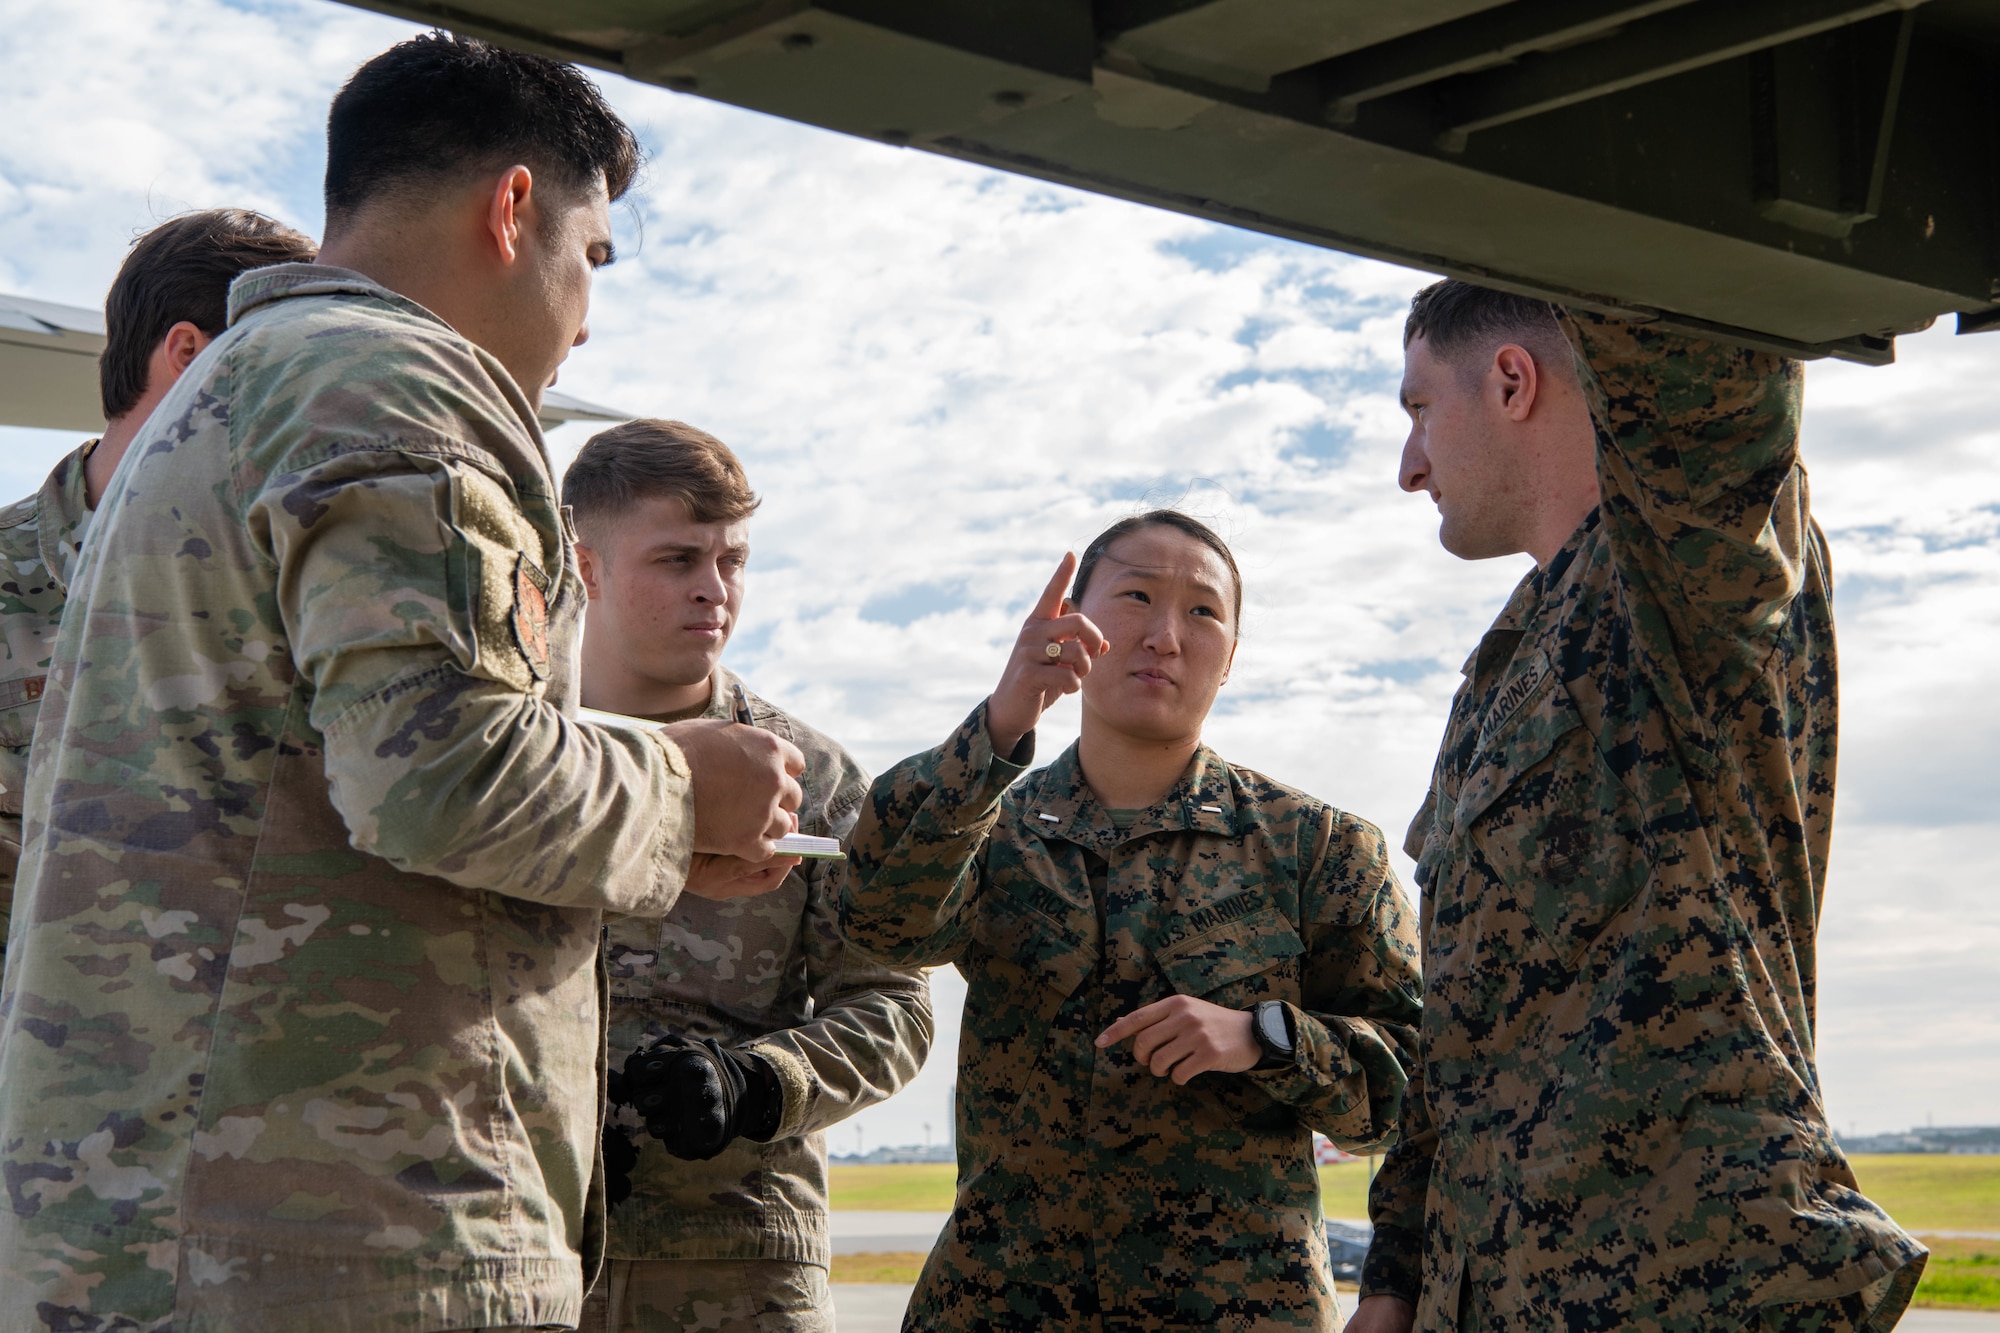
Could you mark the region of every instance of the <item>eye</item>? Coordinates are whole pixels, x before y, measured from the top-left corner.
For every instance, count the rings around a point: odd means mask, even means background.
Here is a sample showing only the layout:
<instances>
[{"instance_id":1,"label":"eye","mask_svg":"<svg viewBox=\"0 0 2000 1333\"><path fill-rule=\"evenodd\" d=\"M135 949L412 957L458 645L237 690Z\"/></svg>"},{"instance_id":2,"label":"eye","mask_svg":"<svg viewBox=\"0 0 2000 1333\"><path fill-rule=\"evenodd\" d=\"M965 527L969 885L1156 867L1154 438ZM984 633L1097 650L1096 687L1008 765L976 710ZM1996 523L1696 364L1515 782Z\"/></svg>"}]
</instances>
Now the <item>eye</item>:
<instances>
[{"instance_id":1,"label":"eye","mask_svg":"<svg viewBox=\"0 0 2000 1333\"><path fill-rule=\"evenodd\" d=\"M1151 599L1147 593L1139 589L1131 589L1119 595L1135 599L1143 604L1151 605Z\"/></svg>"},{"instance_id":2,"label":"eye","mask_svg":"<svg viewBox=\"0 0 2000 1333\"><path fill-rule=\"evenodd\" d=\"M1219 613L1212 608L1205 605L1198 605L1192 608L1191 614L1213 618L1219 618Z\"/></svg>"}]
</instances>

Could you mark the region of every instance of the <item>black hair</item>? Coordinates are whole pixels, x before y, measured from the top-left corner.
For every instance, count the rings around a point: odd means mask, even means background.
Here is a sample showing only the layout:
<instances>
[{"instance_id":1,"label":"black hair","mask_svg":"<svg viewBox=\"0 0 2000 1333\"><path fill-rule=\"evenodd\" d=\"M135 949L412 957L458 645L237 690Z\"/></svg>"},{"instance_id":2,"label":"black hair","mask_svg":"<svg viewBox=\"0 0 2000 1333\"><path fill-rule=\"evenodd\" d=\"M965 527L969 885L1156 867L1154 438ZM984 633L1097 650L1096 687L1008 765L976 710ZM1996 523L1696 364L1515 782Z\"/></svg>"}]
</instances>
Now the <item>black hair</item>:
<instances>
[{"instance_id":1,"label":"black hair","mask_svg":"<svg viewBox=\"0 0 2000 1333\"><path fill-rule=\"evenodd\" d=\"M1406 347L1420 335L1439 358L1454 362L1464 361L1469 353L1485 353L1508 341L1527 349L1546 370L1561 371L1573 364L1572 354L1557 322L1557 310L1549 302L1498 291L1455 279L1445 279L1425 287L1413 297L1402 340Z\"/></svg>"},{"instance_id":2,"label":"black hair","mask_svg":"<svg viewBox=\"0 0 2000 1333\"><path fill-rule=\"evenodd\" d=\"M398 44L360 66L334 98L328 118L328 151L324 190L329 230L381 195L520 163L561 187L582 192L601 177L613 201L628 190L642 162L642 151L630 128L612 111L594 85L572 65L436 30Z\"/></svg>"},{"instance_id":3,"label":"black hair","mask_svg":"<svg viewBox=\"0 0 2000 1333\"><path fill-rule=\"evenodd\" d=\"M1155 509L1120 520L1098 534L1085 549L1079 561L1074 580L1071 602L1080 603L1099 563L1111 545L1123 537L1147 527L1158 526L1171 527L1207 546L1219 556L1229 571L1233 582L1233 599L1232 614L1234 627L1240 632L1243 591L1242 577L1233 553L1223 539L1204 523L1180 511L1171 509Z\"/></svg>"},{"instance_id":4,"label":"black hair","mask_svg":"<svg viewBox=\"0 0 2000 1333\"><path fill-rule=\"evenodd\" d=\"M152 353L174 325L188 321L212 339L226 328L228 291L234 279L247 270L288 262L312 262L318 249L312 239L262 214L240 209L215 209L186 214L156 226L135 241L110 289L105 302L106 345L99 362L100 398L105 417L110 421L128 413L146 396Z\"/></svg>"}]
</instances>

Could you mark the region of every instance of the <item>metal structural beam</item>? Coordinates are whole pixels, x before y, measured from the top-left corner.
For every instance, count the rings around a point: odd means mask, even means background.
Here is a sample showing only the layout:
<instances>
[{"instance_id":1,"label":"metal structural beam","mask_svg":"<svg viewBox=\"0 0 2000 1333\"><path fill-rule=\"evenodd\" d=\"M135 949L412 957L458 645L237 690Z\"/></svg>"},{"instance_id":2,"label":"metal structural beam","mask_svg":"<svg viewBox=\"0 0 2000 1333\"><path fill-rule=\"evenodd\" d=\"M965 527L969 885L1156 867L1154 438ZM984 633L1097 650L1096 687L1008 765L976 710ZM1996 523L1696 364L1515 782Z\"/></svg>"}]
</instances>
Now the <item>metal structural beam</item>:
<instances>
[{"instance_id":1,"label":"metal structural beam","mask_svg":"<svg viewBox=\"0 0 2000 1333\"><path fill-rule=\"evenodd\" d=\"M1456 76L1508 64L1521 58L1612 35L1631 22L1686 5L1691 0L1543 0L1518 2L1361 50L1326 62L1317 72L1331 122L1352 125L1363 102Z\"/></svg>"},{"instance_id":2,"label":"metal structural beam","mask_svg":"<svg viewBox=\"0 0 2000 1333\"><path fill-rule=\"evenodd\" d=\"M1740 0L1704 0L1691 8L1651 15L1597 41L1524 59L1459 82L1447 95L1452 121L1441 144L1449 151L1461 151L1468 135L1799 40L1893 11L1915 8L1923 0L1762 0L1752 5Z\"/></svg>"},{"instance_id":3,"label":"metal structural beam","mask_svg":"<svg viewBox=\"0 0 2000 1333\"><path fill-rule=\"evenodd\" d=\"M1962 331L2000 326L2000 0L1247 0L449 0L351 0L370 8L526 47L719 101L1292 238L1801 355L1891 360L1894 337L1956 312Z\"/></svg>"}]
</instances>

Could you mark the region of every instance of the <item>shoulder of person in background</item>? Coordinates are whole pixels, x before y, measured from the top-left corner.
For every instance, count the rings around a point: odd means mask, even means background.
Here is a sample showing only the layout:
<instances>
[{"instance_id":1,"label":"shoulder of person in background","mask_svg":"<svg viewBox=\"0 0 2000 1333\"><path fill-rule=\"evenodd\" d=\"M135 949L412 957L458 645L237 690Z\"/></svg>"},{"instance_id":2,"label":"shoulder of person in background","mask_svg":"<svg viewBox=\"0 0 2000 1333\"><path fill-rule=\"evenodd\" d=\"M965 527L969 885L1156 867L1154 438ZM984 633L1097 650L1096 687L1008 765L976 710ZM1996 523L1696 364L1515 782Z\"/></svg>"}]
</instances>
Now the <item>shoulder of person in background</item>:
<instances>
[{"instance_id":1,"label":"shoulder of person in background","mask_svg":"<svg viewBox=\"0 0 2000 1333\"><path fill-rule=\"evenodd\" d=\"M799 811L801 832L844 840L852 831L869 788L870 776L849 751L836 740L750 689L747 684L743 687L756 725L779 734L796 746L806 759L801 783L806 795ZM729 686L740 682L741 678L724 668L720 673Z\"/></svg>"}]
</instances>

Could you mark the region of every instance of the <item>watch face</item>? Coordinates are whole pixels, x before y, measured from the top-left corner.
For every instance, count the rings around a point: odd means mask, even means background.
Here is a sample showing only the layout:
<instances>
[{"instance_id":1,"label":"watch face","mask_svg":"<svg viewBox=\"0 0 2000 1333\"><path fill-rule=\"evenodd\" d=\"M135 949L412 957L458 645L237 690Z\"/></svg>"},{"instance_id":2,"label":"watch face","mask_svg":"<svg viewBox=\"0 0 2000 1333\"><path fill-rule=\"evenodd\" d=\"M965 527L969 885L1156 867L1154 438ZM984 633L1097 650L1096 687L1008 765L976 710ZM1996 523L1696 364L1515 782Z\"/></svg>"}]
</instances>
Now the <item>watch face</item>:
<instances>
[{"instance_id":1,"label":"watch face","mask_svg":"<svg viewBox=\"0 0 2000 1333\"><path fill-rule=\"evenodd\" d=\"M1259 1006L1258 1021L1265 1037L1275 1049L1290 1051L1291 1043L1282 1008L1276 1004L1267 1003Z\"/></svg>"}]
</instances>

